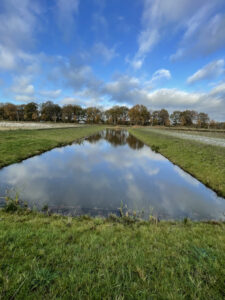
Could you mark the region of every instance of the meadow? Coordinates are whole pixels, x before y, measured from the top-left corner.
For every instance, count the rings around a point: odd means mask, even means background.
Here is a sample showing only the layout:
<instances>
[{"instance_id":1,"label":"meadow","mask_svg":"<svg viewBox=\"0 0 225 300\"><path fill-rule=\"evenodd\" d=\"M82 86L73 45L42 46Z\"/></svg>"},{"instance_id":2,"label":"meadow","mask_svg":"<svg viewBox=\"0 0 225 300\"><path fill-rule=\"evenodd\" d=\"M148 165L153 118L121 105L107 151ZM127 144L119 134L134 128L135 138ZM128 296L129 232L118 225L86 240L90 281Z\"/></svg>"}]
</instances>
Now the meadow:
<instances>
[{"instance_id":1,"label":"meadow","mask_svg":"<svg viewBox=\"0 0 225 300\"><path fill-rule=\"evenodd\" d=\"M224 250L225 238L225 224L218 222L191 222L187 220L180 222L157 222L153 219L146 221L139 221L126 217L119 218L112 216L106 219L85 216L78 218L65 217L54 215L50 216L28 211L17 211L13 213L0 211L0 299L7 299L167 299L224 299L225 254Z\"/></svg>"}]
</instances>

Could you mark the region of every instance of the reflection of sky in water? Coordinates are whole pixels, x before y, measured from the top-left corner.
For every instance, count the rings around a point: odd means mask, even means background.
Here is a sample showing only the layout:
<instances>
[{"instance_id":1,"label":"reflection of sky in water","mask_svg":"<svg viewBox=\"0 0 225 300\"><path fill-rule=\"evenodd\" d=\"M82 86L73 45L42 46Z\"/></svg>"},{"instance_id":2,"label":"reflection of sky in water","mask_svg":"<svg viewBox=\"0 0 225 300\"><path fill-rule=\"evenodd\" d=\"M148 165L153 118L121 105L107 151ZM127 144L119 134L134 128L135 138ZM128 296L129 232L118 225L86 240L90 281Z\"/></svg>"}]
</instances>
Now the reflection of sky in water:
<instances>
[{"instance_id":1,"label":"reflection of sky in water","mask_svg":"<svg viewBox=\"0 0 225 300\"><path fill-rule=\"evenodd\" d=\"M122 202L127 205L129 209L139 211L144 210L147 214L153 210L153 214L159 215L165 218L177 218L186 216L197 219L211 218L215 219L224 218L225 206L225 200L216 196L214 192L207 188L198 181L186 173L159 154L155 153L124 131L106 131L86 140L79 144L55 149L36 157L28 159L19 164L15 164L0 170L0 195L4 196L6 188L13 189L19 193L20 197L31 205L36 205L41 207L45 204L56 207L73 207L111 210L118 209Z\"/></svg>"}]
</instances>

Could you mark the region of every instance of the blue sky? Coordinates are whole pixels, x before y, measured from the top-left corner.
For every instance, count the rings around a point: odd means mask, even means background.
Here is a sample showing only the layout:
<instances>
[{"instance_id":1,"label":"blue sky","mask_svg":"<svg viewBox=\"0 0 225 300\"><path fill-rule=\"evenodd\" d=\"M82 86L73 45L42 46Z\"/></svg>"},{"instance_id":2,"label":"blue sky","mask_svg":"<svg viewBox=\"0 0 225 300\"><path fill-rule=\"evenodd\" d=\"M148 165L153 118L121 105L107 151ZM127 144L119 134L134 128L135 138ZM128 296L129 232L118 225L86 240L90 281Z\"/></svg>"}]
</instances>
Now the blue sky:
<instances>
[{"instance_id":1,"label":"blue sky","mask_svg":"<svg viewBox=\"0 0 225 300\"><path fill-rule=\"evenodd\" d=\"M0 102L26 103L32 101L40 102L51 100L61 105L68 104L79 104L83 106L95 106L106 108L117 104L131 106L135 104L143 104L152 110L166 108L171 112L175 110L193 109L209 113L210 117L217 120L225 121L225 4L224 0L88 0L0 0Z\"/></svg>"}]
</instances>

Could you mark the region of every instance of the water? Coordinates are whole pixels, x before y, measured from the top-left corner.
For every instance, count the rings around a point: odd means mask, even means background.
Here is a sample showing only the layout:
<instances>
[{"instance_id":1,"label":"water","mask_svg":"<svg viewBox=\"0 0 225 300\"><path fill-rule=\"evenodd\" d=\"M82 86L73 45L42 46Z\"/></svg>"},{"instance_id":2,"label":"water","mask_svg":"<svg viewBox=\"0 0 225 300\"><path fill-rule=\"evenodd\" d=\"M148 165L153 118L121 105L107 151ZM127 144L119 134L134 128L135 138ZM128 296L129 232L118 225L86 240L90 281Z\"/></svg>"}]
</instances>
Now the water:
<instances>
[{"instance_id":1,"label":"water","mask_svg":"<svg viewBox=\"0 0 225 300\"><path fill-rule=\"evenodd\" d=\"M210 219L225 219L225 199L219 197L211 190L207 188L197 180L173 164L161 155L153 151L126 131L104 130L104 131L73 145L54 149L41 155L28 159L19 164L15 164L0 170L0 197L8 193L12 195L19 194L20 199L28 202L29 206L35 206L40 209L47 204L52 211L67 214L80 215L78 214L102 215L106 216L110 213L118 213L122 203L126 210L139 212L144 212L143 217L147 218L151 214L163 219L180 219L187 217L195 220Z\"/></svg>"}]
</instances>

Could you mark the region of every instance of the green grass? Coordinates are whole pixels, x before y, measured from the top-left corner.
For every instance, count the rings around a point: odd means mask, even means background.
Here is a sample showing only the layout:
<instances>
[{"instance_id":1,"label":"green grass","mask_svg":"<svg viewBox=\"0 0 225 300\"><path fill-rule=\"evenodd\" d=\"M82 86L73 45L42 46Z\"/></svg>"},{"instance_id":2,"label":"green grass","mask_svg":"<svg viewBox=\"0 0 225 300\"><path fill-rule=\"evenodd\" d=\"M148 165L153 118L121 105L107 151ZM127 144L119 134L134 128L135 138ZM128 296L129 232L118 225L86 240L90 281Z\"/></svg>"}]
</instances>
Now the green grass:
<instances>
[{"instance_id":1,"label":"green grass","mask_svg":"<svg viewBox=\"0 0 225 300\"><path fill-rule=\"evenodd\" d=\"M217 192L221 196L225 197L225 148L216 146L207 145L194 141L177 138L165 135L150 129L144 128L136 128L134 129L129 129L130 133L154 149L155 149L174 163L198 179L203 183Z\"/></svg>"},{"instance_id":2,"label":"green grass","mask_svg":"<svg viewBox=\"0 0 225 300\"><path fill-rule=\"evenodd\" d=\"M48 216L32 212L20 212L12 214L0 211L0 299L205 299L223 299L225 295L224 289L225 267L225 223L210 224L208 223L180 222L173 223L163 222L156 224L142 221L131 224L124 219L112 219L70 218L59 216Z\"/></svg>"},{"instance_id":3,"label":"green grass","mask_svg":"<svg viewBox=\"0 0 225 300\"><path fill-rule=\"evenodd\" d=\"M70 143L76 140L93 134L104 128L103 126L86 126L82 127L61 129L52 129L30 130L18 130L0 131L0 168L7 165L17 162L27 158L41 153L59 146L62 146Z\"/></svg>"}]
</instances>

